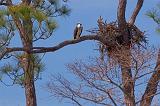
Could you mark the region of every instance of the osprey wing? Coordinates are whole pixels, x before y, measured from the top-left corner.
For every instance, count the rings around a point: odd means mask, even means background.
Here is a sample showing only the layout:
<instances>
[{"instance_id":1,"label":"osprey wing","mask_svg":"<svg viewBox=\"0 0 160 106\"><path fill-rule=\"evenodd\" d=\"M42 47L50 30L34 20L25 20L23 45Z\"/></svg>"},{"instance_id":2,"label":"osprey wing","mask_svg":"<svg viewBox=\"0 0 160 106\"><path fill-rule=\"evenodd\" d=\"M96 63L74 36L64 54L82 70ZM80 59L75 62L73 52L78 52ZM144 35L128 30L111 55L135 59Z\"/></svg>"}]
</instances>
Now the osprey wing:
<instances>
[{"instance_id":1,"label":"osprey wing","mask_svg":"<svg viewBox=\"0 0 160 106\"><path fill-rule=\"evenodd\" d=\"M73 34L74 38L75 40L77 35L78 30L77 26L74 30L74 36Z\"/></svg>"},{"instance_id":2,"label":"osprey wing","mask_svg":"<svg viewBox=\"0 0 160 106\"><path fill-rule=\"evenodd\" d=\"M81 25L80 30L80 36L83 30L83 27Z\"/></svg>"}]
</instances>

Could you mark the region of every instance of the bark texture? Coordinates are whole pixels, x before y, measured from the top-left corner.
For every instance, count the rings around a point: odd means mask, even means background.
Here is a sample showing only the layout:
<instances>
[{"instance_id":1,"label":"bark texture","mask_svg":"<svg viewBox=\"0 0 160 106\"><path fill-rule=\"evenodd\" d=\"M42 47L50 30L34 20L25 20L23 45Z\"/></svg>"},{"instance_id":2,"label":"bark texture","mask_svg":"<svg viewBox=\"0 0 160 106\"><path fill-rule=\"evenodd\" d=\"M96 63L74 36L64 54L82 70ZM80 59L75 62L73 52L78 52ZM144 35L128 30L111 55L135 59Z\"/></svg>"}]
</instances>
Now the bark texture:
<instances>
[{"instance_id":1,"label":"bark texture","mask_svg":"<svg viewBox=\"0 0 160 106\"><path fill-rule=\"evenodd\" d=\"M30 54L26 53L26 55L25 53L26 57L24 61L25 61L24 68L24 74L25 72L24 81L25 95L26 97L26 106L37 106L36 95L34 81L34 73L32 61L32 58Z\"/></svg>"},{"instance_id":2,"label":"bark texture","mask_svg":"<svg viewBox=\"0 0 160 106\"><path fill-rule=\"evenodd\" d=\"M124 92L123 91L124 95L124 99L126 106L135 106L135 102L134 89L134 84L132 80L132 73L130 64L125 64L125 62L122 62L121 65L122 81ZM127 30L125 15L127 0L119 0L118 11L117 15L118 23L119 28L121 32L121 35L123 35L123 42L124 46L126 46L126 47L125 47L124 47L127 53L126 54L126 58L125 56L124 61L132 62L131 61L131 57L130 57L131 55L130 46L127 47L130 41L129 42L130 38L129 40L130 35Z\"/></svg>"},{"instance_id":3,"label":"bark texture","mask_svg":"<svg viewBox=\"0 0 160 106\"><path fill-rule=\"evenodd\" d=\"M132 79L132 74L131 67L130 66L126 66L126 64L121 64L122 78L123 87L124 91L124 99L126 106L135 106L135 102L134 87L134 83ZM126 59L128 59L126 61L130 62L130 53Z\"/></svg>"}]
</instances>

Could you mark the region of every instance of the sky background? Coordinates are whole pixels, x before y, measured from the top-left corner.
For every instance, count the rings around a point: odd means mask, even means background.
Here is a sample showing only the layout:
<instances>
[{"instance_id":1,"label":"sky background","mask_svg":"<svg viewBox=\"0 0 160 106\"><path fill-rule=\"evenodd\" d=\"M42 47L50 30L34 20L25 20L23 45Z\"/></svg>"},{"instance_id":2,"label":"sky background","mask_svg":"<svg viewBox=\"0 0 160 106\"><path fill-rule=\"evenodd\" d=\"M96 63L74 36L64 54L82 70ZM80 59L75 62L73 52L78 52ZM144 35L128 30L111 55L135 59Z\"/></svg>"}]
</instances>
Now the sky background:
<instances>
[{"instance_id":1,"label":"sky background","mask_svg":"<svg viewBox=\"0 0 160 106\"><path fill-rule=\"evenodd\" d=\"M42 46L50 46L55 45L65 40L69 39L73 39L73 31L75 26L77 22L81 22L83 24L84 30L97 27L97 23L96 23L99 16L101 16L108 22L117 20L116 19L116 13L118 0L70 0L68 4L72 11L69 17L65 17L57 18L56 19L58 23L58 28L55 32L52 38L46 41L43 41L36 43L41 45ZM98 52L93 49L96 49L96 45L95 41L86 41L81 43L65 47L53 53L49 53L44 56L46 57L42 60L46 65L45 71L41 74L42 80L38 80L36 83L36 87L37 99L38 106L71 106L71 104L59 102L55 99L50 97L50 95L46 90L44 86L49 81L51 77L51 74L55 74L60 73L63 75L67 76L68 71L66 69L65 64L70 63L76 59L88 59L89 56L98 56ZM146 31L150 44L157 45L159 45L160 37L155 31L156 25L153 21L146 16L145 15L146 11L151 9L155 7L159 0L145 0L144 5L137 18L136 24L141 30ZM15 85L16 86L7 87L0 83L0 106L25 106L25 100L24 89L19 86ZM129 18L132 12L137 0L128 0L128 2L126 16L127 20ZM20 43L17 40L14 44L15 45ZM84 31L83 34L87 34L89 33ZM0 64L2 64L1 61Z\"/></svg>"}]
</instances>

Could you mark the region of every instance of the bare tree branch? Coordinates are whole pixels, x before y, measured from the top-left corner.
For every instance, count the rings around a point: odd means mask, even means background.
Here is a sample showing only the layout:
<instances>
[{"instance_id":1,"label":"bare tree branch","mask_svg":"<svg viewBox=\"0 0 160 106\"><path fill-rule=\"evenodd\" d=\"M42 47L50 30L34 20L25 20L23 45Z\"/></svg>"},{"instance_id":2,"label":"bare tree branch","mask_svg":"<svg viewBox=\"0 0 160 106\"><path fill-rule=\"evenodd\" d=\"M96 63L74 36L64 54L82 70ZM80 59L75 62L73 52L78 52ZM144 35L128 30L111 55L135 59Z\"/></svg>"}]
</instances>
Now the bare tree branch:
<instances>
[{"instance_id":1,"label":"bare tree branch","mask_svg":"<svg viewBox=\"0 0 160 106\"><path fill-rule=\"evenodd\" d=\"M155 71L152 75L149 81L148 82L147 86L145 90L145 92L142 97L142 100L140 104L142 105L140 106L150 106L153 98L157 91L158 84L160 79L160 51L159 49L157 61L155 69Z\"/></svg>"},{"instance_id":2,"label":"bare tree branch","mask_svg":"<svg viewBox=\"0 0 160 106\"><path fill-rule=\"evenodd\" d=\"M113 102L114 106L118 106L115 101L112 97L108 91L107 93L108 95L112 102Z\"/></svg>"},{"instance_id":3,"label":"bare tree branch","mask_svg":"<svg viewBox=\"0 0 160 106\"><path fill-rule=\"evenodd\" d=\"M96 35L86 35L79 38L80 39L71 40L67 40L62 42L55 46L51 47L33 47L32 50L29 51L22 47L18 47L8 48L0 54L0 60L8 53L16 51L25 51L33 53L40 53L53 52L62 48L68 45L74 44L87 40L95 40L103 42L107 42L100 36Z\"/></svg>"},{"instance_id":4,"label":"bare tree branch","mask_svg":"<svg viewBox=\"0 0 160 106\"><path fill-rule=\"evenodd\" d=\"M25 49L20 47L16 47L14 48L7 48L2 52L0 54L0 60L7 54L12 52L19 51L25 51Z\"/></svg>"},{"instance_id":5,"label":"bare tree branch","mask_svg":"<svg viewBox=\"0 0 160 106\"><path fill-rule=\"evenodd\" d=\"M154 96L159 95L160 93L160 92L157 92L156 94L148 96L148 98ZM143 101L142 99L138 101L135 103L137 104ZM159 105L154 105L157 106ZM145 104L145 106L146 106L146 105Z\"/></svg>"},{"instance_id":6,"label":"bare tree branch","mask_svg":"<svg viewBox=\"0 0 160 106\"><path fill-rule=\"evenodd\" d=\"M79 38L80 39L72 40L67 40L60 43L56 46L50 47L33 47L33 51L31 52L36 53L40 53L49 52L53 52L62 48L68 45L74 44L87 40L95 40L103 42L105 42L105 41L101 36L95 35L86 35Z\"/></svg>"},{"instance_id":7,"label":"bare tree branch","mask_svg":"<svg viewBox=\"0 0 160 106\"><path fill-rule=\"evenodd\" d=\"M155 57L155 50L151 49L143 50L135 49L135 47L132 51L132 55L133 61L132 59L128 60L128 59L129 58L125 56L128 54L125 50L121 53L117 53L118 51L115 52L115 55L119 57L119 58L123 64L128 66L128 63L133 66L131 72L137 74L135 80L133 76L132 75L131 79L122 80L122 76L121 74L118 78L116 75L121 73L120 71L121 67L119 66L122 64L118 63L117 64L117 60L113 58L108 58L103 61L102 62L100 58L92 59L92 62L87 63L87 64L82 61L77 61L72 64L68 64L67 67L69 71L74 74L77 80L77 82L75 83L66 79L66 78L59 77L58 79L52 79L51 84L51 86L53 82L53 86L50 89L51 92L52 90L52 94L56 95L63 98L70 98L74 103L75 101L71 99L73 98L78 101L81 102L81 100L87 101L90 103L94 102L95 103L101 105L110 105L110 104L114 106L124 105L124 104L128 106L135 106L138 100L141 100L142 94L138 92L137 94L134 90L137 90L140 85L144 88L140 90L145 90L145 86L148 82L147 81L148 79L149 80L148 75L148 74L152 73L150 71L154 72L154 70L148 70L152 68L150 68L155 62L153 57ZM133 88L134 88L130 94L130 92L132 87L123 88L125 87L122 87L129 83L133 83ZM136 103L132 104L128 101L127 101L123 95L123 94L130 99L135 99L132 101ZM138 63L137 68L134 68L136 63ZM142 76L145 80L145 81L142 81ZM131 96L135 93L136 94L132 96L135 96L133 97ZM151 98L151 95L147 96ZM135 73L138 71L138 74ZM146 79L145 78L148 78L146 81ZM124 81L123 83L121 82Z\"/></svg>"},{"instance_id":8,"label":"bare tree branch","mask_svg":"<svg viewBox=\"0 0 160 106\"><path fill-rule=\"evenodd\" d=\"M137 4L131 17L129 21L129 22L132 26L135 22L137 16L139 12L140 11L143 4L144 0L138 0L137 3Z\"/></svg>"}]
</instances>

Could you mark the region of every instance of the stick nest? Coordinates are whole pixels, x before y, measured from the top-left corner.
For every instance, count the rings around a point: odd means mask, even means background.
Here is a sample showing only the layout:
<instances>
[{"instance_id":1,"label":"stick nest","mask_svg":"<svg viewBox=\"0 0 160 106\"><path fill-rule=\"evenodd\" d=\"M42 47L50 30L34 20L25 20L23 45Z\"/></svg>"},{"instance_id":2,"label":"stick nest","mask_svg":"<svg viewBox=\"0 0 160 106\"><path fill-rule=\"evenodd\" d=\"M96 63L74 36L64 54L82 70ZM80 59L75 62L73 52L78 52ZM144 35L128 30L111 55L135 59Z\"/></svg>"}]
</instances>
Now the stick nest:
<instances>
[{"instance_id":1,"label":"stick nest","mask_svg":"<svg viewBox=\"0 0 160 106\"><path fill-rule=\"evenodd\" d=\"M99 36L102 36L105 40L106 41L105 43L99 42L99 49L102 55L104 55L105 51L108 55L110 55L118 51L123 47L123 49L126 48L130 48L134 46L134 45L143 46L143 48L145 43L146 45L147 41L144 32L142 32L139 28L134 25L132 25L128 23L126 23L125 28L126 29L122 30L118 27L118 25L117 21L108 23L103 21L103 19L104 18L100 17L97 22L98 24L98 29L94 29L89 32L95 33ZM125 31L125 35L124 33Z\"/></svg>"}]
</instances>

